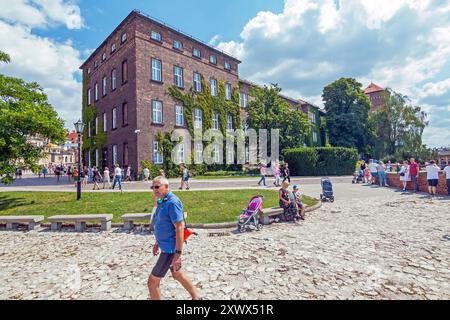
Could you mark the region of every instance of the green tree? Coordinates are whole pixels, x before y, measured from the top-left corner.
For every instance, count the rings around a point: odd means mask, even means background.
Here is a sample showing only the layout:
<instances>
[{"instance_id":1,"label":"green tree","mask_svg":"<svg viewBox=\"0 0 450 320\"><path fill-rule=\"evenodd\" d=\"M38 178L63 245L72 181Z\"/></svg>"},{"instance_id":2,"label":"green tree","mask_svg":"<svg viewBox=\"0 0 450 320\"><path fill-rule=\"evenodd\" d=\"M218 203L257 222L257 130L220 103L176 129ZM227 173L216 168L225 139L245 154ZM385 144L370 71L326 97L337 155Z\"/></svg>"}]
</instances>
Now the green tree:
<instances>
[{"instance_id":1,"label":"green tree","mask_svg":"<svg viewBox=\"0 0 450 320\"><path fill-rule=\"evenodd\" d=\"M291 106L279 96L281 89L276 83L271 86L257 87L253 87L250 92L250 96L255 98L248 103L247 113L248 112L247 126L257 131L261 129L276 129L280 129L280 150L299 147L303 147L310 133L310 124L307 116L301 111L295 109ZM270 133L268 138L270 146Z\"/></svg>"},{"instance_id":2,"label":"green tree","mask_svg":"<svg viewBox=\"0 0 450 320\"><path fill-rule=\"evenodd\" d=\"M0 74L0 181L5 184L13 182L13 176L17 167L29 167L35 170L37 161L42 157L43 149L28 143L28 137L37 136L56 143L64 141L64 122L49 103L46 95L41 87L36 82L28 83L19 78L10 77ZM0 60L7 63L10 61L9 56L0 50Z\"/></svg>"},{"instance_id":3,"label":"green tree","mask_svg":"<svg viewBox=\"0 0 450 320\"><path fill-rule=\"evenodd\" d=\"M332 146L338 146L356 148L360 152L366 152L369 141L373 131L368 119L368 113L370 109L370 101L364 93L362 89L362 84L351 78L341 78L324 88L322 97L325 104L326 114L326 120L329 142Z\"/></svg>"},{"instance_id":4,"label":"green tree","mask_svg":"<svg viewBox=\"0 0 450 320\"><path fill-rule=\"evenodd\" d=\"M428 123L426 119L428 115L418 106L412 106L408 97L387 88L385 100L386 102L384 106L371 116L371 120L376 128L376 137L374 145L374 154L377 158L392 157L400 159L404 159L410 157L426 157L431 154L423 144L422 139L423 132Z\"/></svg>"}]
</instances>

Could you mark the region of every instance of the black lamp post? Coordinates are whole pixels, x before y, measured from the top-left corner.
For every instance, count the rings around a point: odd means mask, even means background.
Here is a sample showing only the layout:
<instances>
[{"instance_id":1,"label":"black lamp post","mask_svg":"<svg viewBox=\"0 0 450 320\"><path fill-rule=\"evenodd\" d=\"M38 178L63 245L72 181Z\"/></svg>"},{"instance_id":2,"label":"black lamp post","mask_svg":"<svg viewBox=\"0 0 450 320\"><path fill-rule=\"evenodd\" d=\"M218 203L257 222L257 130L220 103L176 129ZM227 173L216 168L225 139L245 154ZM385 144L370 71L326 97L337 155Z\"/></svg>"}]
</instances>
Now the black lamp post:
<instances>
[{"instance_id":1,"label":"black lamp post","mask_svg":"<svg viewBox=\"0 0 450 320\"><path fill-rule=\"evenodd\" d=\"M78 135L78 172L77 191L77 201L81 199L81 181L80 177L81 169L81 135L84 129L84 125L82 121L78 119L78 122L74 123L75 128Z\"/></svg>"}]
</instances>

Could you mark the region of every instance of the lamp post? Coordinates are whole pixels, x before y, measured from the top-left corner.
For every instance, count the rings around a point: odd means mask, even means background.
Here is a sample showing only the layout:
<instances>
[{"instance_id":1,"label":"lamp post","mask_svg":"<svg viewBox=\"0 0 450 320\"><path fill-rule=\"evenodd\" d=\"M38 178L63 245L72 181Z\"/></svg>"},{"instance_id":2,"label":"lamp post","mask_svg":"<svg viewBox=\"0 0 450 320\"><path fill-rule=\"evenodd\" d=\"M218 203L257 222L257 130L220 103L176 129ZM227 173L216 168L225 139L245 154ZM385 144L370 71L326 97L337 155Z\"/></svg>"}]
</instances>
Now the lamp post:
<instances>
[{"instance_id":1,"label":"lamp post","mask_svg":"<svg viewBox=\"0 0 450 320\"><path fill-rule=\"evenodd\" d=\"M75 128L78 135L78 171L77 190L77 201L81 199L81 181L80 177L81 169L81 133L83 132L84 126L83 122L79 119L78 122L74 123Z\"/></svg>"}]
</instances>

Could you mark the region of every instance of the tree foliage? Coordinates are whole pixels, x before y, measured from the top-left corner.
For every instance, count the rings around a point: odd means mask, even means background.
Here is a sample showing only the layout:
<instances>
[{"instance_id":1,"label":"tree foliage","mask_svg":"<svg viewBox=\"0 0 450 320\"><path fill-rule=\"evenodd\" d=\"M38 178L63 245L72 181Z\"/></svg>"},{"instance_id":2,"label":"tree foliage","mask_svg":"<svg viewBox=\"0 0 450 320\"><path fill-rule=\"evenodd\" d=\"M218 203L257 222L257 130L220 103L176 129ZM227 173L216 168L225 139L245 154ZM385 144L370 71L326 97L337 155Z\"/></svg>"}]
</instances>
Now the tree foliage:
<instances>
[{"instance_id":1,"label":"tree foliage","mask_svg":"<svg viewBox=\"0 0 450 320\"><path fill-rule=\"evenodd\" d=\"M29 167L34 169L38 160L42 157L43 148L31 145L28 141L28 137L38 136L43 139L57 143L64 141L64 121L58 117L57 113L49 103L46 95L38 84L34 82L28 83L21 79L10 77L0 74L0 181L3 183L12 183L16 168L21 167ZM4 62L9 62L9 56L5 53L0 51L0 60Z\"/></svg>"},{"instance_id":2,"label":"tree foliage","mask_svg":"<svg viewBox=\"0 0 450 320\"><path fill-rule=\"evenodd\" d=\"M251 89L250 94L254 99L249 101L247 110L248 114L247 124L249 128L255 129L257 132L261 129L276 129L280 129L280 149L295 148L304 146L309 136L311 127L307 116L301 111L295 109L279 96L281 89L276 83L271 86L257 87ZM268 138L270 146L270 133Z\"/></svg>"},{"instance_id":3,"label":"tree foliage","mask_svg":"<svg viewBox=\"0 0 450 320\"><path fill-rule=\"evenodd\" d=\"M368 113L370 109L370 101L364 93L362 89L362 84L351 78L341 78L324 88L322 97L325 104L326 114L326 122L330 145L355 148L360 152L366 151L373 129L370 124L368 118Z\"/></svg>"}]
</instances>

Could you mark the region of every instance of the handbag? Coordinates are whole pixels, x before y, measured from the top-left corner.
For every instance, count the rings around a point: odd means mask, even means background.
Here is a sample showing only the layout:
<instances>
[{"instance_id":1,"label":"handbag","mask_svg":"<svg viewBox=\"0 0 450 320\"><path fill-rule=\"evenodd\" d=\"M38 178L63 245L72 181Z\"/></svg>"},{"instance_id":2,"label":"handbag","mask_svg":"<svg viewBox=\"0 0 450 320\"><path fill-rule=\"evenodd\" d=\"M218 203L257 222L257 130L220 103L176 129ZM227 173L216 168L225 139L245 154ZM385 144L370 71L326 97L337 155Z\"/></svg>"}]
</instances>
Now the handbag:
<instances>
[{"instance_id":1,"label":"handbag","mask_svg":"<svg viewBox=\"0 0 450 320\"><path fill-rule=\"evenodd\" d=\"M404 174L406 173L402 172L401 171L400 176L404 177L406 175Z\"/></svg>"}]
</instances>

